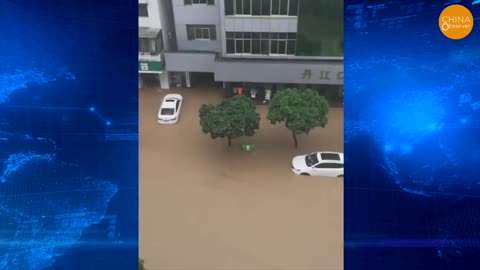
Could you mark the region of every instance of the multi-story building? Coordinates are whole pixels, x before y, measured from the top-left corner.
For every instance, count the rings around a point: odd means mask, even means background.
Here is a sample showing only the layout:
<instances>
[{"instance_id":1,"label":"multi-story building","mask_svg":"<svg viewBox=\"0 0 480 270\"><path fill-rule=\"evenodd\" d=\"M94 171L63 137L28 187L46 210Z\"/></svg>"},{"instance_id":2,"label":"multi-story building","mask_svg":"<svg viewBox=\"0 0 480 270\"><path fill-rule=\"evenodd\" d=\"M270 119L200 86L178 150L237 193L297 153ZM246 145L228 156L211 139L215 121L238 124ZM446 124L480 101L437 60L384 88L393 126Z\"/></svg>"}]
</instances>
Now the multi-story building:
<instances>
[{"instance_id":1,"label":"multi-story building","mask_svg":"<svg viewBox=\"0 0 480 270\"><path fill-rule=\"evenodd\" d=\"M208 81L225 85L232 83L253 83L281 87L285 85L297 85L343 91L343 1L338 0L170 0L164 0L170 5L171 13L167 20L173 28L171 32L175 34L175 44L165 51L166 68L173 86L198 86Z\"/></svg>"},{"instance_id":2,"label":"multi-story building","mask_svg":"<svg viewBox=\"0 0 480 270\"><path fill-rule=\"evenodd\" d=\"M163 43L161 20L161 7L158 0L139 0L139 10L138 8L139 16L139 87L142 88L145 82L150 81L159 82L164 77L169 75L164 72L164 64L162 60L162 52L164 48Z\"/></svg>"}]
</instances>

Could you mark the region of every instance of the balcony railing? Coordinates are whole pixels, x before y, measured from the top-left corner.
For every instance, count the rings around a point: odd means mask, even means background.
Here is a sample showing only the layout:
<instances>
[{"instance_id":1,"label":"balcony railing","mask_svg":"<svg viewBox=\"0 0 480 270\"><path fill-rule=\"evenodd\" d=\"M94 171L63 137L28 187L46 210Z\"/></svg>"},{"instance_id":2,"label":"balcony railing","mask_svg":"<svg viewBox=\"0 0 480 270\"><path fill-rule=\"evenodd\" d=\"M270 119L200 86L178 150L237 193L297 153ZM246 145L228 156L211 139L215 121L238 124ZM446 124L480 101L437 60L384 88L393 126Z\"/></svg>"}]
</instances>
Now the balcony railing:
<instances>
[{"instance_id":1,"label":"balcony railing","mask_svg":"<svg viewBox=\"0 0 480 270\"><path fill-rule=\"evenodd\" d=\"M154 61L161 61L161 54L157 52L139 52L139 60Z\"/></svg>"}]
</instances>

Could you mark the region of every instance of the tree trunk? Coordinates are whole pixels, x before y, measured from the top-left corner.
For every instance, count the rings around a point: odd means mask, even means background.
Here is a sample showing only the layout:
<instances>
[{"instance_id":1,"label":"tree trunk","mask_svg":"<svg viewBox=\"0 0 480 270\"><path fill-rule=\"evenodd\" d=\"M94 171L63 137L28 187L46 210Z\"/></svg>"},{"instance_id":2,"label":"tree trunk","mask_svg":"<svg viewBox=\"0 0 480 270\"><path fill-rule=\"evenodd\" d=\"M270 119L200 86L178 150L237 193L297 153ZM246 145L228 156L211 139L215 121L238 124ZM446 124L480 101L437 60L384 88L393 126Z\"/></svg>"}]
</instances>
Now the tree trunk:
<instances>
[{"instance_id":1,"label":"tree trunk","mask_svg":"<svg viewBox=\"0 0 480 270\"><path fill-rule=\"evenodd\" d=\"M226 137L228 138L228 145L230 148L232 144L231 141L231 137L230 136Z\"/></svg>"},{"instance_id":2,"label":"tree trunk","mask_svg":"<svg viewBox=\"0 0 480 270\"><path fill-rule=\"evenodd\" d=\"M296 135L293 131L292 134L294 140L295 146L295 148L298 148L298 143Z\"/></svg>"}]
</instances>

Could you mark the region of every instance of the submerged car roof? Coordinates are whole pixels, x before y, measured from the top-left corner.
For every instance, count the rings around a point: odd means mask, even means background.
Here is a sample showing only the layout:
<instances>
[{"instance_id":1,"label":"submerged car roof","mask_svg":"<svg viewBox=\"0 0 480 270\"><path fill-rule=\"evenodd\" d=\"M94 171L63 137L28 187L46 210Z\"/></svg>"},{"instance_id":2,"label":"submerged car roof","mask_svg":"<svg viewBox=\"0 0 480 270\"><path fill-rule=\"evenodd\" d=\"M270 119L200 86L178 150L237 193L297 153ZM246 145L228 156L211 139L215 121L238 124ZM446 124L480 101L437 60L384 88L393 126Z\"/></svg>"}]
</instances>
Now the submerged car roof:
<instances>
[{"instance_id":1,"label":"submerged car roof","mask_svg":"<svg viewBox=\"0 0 480 270\"><path fill-rule=\"evenodd\" d=\"M169 99L182 99L183 97L179 94L168 94L163 97L164 100Z\"/></svg>"},{"instance_id":2,"label":"submerged car roof","mask_svg":"<svg viewBox=\"0 0 480 270\"><path fill-rule=\"evenodd\" d=\"M161 108L175 108L176 103L175 100L170 101L166 100L166 101L162 103Z\"/></svg>"}]
</instances>

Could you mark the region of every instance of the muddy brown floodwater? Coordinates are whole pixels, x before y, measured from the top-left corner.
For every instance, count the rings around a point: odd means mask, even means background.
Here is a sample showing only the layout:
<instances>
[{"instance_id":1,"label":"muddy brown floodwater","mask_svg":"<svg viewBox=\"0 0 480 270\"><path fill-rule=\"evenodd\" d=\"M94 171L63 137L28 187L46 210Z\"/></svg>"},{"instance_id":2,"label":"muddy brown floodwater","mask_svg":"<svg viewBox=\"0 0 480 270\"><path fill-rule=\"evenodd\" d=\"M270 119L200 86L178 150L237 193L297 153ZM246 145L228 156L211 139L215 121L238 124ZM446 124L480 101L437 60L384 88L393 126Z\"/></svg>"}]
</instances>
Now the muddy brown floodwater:
<instances>
[{"instance_id":1,"label":"muddy brown floodwater","mask_svg":"<svg viewBox=\"0 0 480 270\"><path fill-rule=\"evenodd\" d=\"M139 137L140 157L139 177L140 193L139 240L140 258L144 259L147 270L335 270L343 269L343 178L305 177L294 175L291 169L292 156L317 151L343 151L343 108L330 108L329 123L325 128L317 128L307 136L299 136L299 148L295 149L291 135L283 124L272 125L265 119L267 106L257 106L262 118L260 128L254 137L233 140L233 146L229 148L225 139L213 140L201 131L198 114L201 103L219 103L222 99L223 89L181 89L163 90L150 88L140 90L140 133ZM168 93L181 93L185 99L179 121L176 125L160 125L155 121L161 98ZM241 152L241 143L255 143L256 152Z\"/></svg>"}]
</instances>

